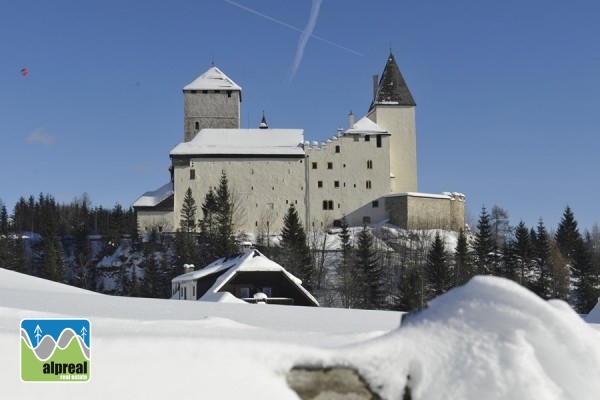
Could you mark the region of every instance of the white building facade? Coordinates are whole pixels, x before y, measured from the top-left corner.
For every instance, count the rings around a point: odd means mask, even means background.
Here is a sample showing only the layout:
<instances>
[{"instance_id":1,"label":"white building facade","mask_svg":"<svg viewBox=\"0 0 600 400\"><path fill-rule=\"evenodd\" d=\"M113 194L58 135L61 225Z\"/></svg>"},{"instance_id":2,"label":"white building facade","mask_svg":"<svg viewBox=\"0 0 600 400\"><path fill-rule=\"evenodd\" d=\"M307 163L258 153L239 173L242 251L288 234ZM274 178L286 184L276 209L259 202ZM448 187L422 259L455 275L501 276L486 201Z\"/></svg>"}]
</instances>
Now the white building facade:
<instances>
[{"instance_id":1,"label":"white building facade","mask_svg":"<svg viewBox=\"0 0 600 400\"><path fill-rule=\"evenodd\" d=\"M284 216L291 204L295 207L308 229L334 226L345 216L351 226L382 222L396 215L395 221L411 221L406 213L417 213L420 221L427 220L427 227L438 225L455 230L464 227L464 196L430 196L428 202L400 201L392 194L417 193L415 102L391 53L380 80L376 81L372 104L366 116L355 122L351 112L348 127L324 142L305 142L302 129L269 129L264 118L259 129L240 129L241 87L214 66L184 88L184 141L171 150L171 182L158 190L146 193L134 203L140 230L173 230L178 228L184 194L190 187L198 207L197 219L202 219L200 207L210 187L216 188L223 172L227 175L236 210L235 222L238 233L278 234L281 230ZM451 207L446 205L432 206L437 200L458 202ZM446 211L440 215L439 210L458 210L449 217Z\"/></svg>"}]
</instances>

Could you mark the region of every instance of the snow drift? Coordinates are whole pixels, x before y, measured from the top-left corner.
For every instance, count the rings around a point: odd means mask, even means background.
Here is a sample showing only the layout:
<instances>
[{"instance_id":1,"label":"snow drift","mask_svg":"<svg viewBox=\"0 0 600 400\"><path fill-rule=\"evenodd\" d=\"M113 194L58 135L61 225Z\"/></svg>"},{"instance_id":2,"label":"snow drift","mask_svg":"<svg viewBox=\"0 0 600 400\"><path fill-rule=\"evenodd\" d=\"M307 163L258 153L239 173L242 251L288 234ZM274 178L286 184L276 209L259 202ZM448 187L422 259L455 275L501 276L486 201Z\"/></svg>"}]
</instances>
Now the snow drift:
<instances>
[{"instance_id":1,"label":"snow drift","mask_svg":"<svg viewBox=\"0 0 600 400\"><path fill-rule=\"evenodd\" d=\"M286 374L293 366L310 365L325 366L344 365L356 368L376 391L385 398L400 399L408 383L414 399L597 399L600 393L600 333L585 322L564 303L556 301L545 302L516 284L499 278L479 277L433 301L428 309L407 318L398 330L400 313L319 308L123 298L99 295L0 269L0 337L2 394L10 398L76 398L97 399L127 397L151 398L192 397L231 399L239 398L296 399L296 394L286 384ZM92 379L86 383L36 384L20 382L19 326L21 318L45 318L50 317L89 318L92 324L91 353Z\"/></svg>"}]
</instances>

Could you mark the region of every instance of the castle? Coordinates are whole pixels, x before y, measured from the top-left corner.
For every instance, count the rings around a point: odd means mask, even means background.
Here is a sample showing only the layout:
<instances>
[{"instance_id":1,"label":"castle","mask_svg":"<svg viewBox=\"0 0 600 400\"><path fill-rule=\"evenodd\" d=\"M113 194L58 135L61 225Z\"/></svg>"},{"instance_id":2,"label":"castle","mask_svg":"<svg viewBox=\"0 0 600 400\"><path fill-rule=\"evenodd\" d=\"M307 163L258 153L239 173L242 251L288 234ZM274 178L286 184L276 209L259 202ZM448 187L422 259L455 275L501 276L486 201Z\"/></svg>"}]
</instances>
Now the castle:
<instances>
[{"instance_id":1,"label":"castle","mask_svg":"<svg viewBox=\"0 0 600 400\"><path fill-rule=\"evenodd\" d=\"M354 115L350 112L348 129L338 129L336 134L324 142L305 142L302 129L270 129L264 116L258 129L240 129L241 87L214 66L184 88L184 141L171 150L171 181L157 190L145 193L132 205L137 212L140 231L173 231L179 227L182 203L187 189L191 189L199 211L196 218L202 219L200 207L210 187L217 188L222 172L226 172L237 211L236 226L238 233L276 233L281 231L284 216L292 203L308 229L336 226L345 215L350 227L387 221L404 229L439 229L458 230L464 228L465 198L461 193L426 194L417 192L415 102L391 52L380 78L373 76L373 99L367 115L355 122Z\"/></svg>"}]
</instances>

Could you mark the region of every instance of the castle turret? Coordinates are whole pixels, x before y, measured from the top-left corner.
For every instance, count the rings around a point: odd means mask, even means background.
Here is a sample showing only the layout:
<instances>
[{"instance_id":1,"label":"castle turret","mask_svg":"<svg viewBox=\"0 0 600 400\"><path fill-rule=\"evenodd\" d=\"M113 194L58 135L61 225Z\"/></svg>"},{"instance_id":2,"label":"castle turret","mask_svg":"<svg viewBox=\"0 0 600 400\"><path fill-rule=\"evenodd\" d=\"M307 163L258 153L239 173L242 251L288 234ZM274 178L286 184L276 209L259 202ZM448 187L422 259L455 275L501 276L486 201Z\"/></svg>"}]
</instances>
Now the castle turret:
<instances>
[{"instance_id":1,"label":"castle turret","mask_svg":"<svg viewBox=\"0 0 600 400\"><path fill-rule=\"evenodd\" d=\"M192 140L199 131L206 128L240 129L240 116L241 88L216 67L213 66L191 83L183 88L184 98L184 142Z\"/></svg>"},{"instance_id":2,"label":"castle turret","mask_svg":"<svg viewBox=\"0 0 600 400\"><path fill-rule=\"evenodd\" d=\"M376 90L367 117L391 134L390 143L390 162L391 192L417 192L416 132L415 115L416 104L400 71L392 53L390 54Z\"/></svg>"}]
</instances>

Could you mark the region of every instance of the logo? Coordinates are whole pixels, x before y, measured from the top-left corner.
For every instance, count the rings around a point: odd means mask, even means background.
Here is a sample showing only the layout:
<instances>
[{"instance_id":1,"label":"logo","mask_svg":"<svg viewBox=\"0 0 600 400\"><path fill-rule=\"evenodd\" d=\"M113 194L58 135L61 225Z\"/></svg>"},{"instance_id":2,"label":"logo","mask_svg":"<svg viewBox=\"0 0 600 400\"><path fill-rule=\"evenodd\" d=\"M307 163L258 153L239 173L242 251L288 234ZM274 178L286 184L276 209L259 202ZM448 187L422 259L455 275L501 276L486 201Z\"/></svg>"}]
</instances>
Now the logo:
<instances>
[{"instance_id":1,"label":"logo","mask_svg":"<svg viewBox=\"0 0 600 400\"><path fill-rule=\"evenodd\" d=\"M90 344L91 328L90 321L86 319L23 319L20 327L21 355L21 380L28 382L81 382L90 380Z\"/></svg>"}]
</instances>

